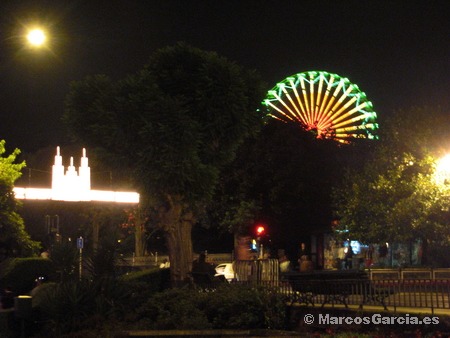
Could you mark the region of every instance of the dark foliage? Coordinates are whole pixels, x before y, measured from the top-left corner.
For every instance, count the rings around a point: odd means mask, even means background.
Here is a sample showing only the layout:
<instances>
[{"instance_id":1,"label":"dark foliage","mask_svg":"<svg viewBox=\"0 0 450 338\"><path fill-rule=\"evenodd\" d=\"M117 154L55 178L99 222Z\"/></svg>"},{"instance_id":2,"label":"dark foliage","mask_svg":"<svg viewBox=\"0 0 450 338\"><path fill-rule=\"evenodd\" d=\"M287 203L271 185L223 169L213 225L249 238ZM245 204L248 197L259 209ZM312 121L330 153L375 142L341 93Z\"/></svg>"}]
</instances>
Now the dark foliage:
<instances>
[{"instance_id":1,"label":"dark foliage","mask_svg":"<svg viewBox=\"0 0 450 338\"><path fill-rule=\"evenodd\" d=\"M285 322L285 305L282 298L263 289L253 288L241 285L224 285L211 292L201 292L190 288L172 289L157 294L137 310L137 318L136 329L206 329L210 328L217 329L255 329L270 328L275 329L282 328Z\"/></svg>"},{"instance_id":2,"label":"dark foliage","mask_svg":"<svg viewBox=\"0 0 450 338\"><path fill-rule=\"evenodd\" d=\"M27 294L32 290L36 283L36 281L40 276L47 280L56 278L56 271L55 266L51 260L42 258L16 258L2 262L0 269L0 285L4 287L8 286L12 288L13 292L17 295L23 294Z\"/></svg>"}]
</instances>

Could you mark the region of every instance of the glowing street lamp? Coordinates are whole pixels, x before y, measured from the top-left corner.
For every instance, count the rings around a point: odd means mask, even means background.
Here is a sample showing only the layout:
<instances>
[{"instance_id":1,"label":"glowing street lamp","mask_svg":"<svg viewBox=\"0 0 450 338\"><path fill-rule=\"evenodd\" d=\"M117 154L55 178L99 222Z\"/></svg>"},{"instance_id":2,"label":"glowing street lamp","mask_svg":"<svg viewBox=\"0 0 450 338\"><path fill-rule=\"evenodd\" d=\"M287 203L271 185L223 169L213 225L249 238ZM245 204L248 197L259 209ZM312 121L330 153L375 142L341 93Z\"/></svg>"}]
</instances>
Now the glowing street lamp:
<instances>
[{"instance_id":1,"label":"glowing street lamp","mask_svg":"<svg viewBox=\"0 0 450 338\"><path fill-rule=\"evenodd\" d=\"M27 40L31 46L35 47L39 47L43 46L46 40L46 35L44 31L41 29L37 28L29 31L27 35Z\"/></svg>"},{"instance_id":2,"label":"glowing street lamp","mask_svg":"<svg viewBox=\"0 0 450 338\"><path fill-rule=\"evenodd\" d=\"M435 175L436 183L443 186L448 185L450 182L450 154L448 154L442 158L437 162L436 167Z\"/></svg>"}]
</instances>

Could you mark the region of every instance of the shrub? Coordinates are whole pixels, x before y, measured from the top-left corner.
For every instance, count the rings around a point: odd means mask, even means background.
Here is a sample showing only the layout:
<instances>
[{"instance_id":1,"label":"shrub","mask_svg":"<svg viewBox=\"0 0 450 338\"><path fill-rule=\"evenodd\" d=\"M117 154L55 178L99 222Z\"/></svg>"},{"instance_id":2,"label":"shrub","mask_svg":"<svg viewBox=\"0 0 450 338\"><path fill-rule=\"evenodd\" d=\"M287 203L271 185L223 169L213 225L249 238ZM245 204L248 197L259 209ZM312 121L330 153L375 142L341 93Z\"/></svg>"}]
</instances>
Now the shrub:
<instances>
[{"instance_id":1,"label":"shrub","mask_svg":"<svg viewBox=\"0 0 450 338\"><path fill-rule=\"evenodd\" d=\"M283 328L285 321L285 303L281 297L264 288L259 288L243 285L229 285L225 284L220 287L212 294L205 310L209 319L213 324L214 328L221 329L246 329L269 328L274 329Z\"/></svg>"},{"instance_id":2,"label":"shrub","mask_svg":"<svg viewBox=\"0 0 450 338\"><path fill-rule=\"evenodd\" d=\"M48 324L45 329L56 334L61 334L76 331L81 329L96 328L102 326L105 321L118 321L122 319L124 314L128 310L125 305L129 296L127 288L123 284L111 279L99 279L95 281L84 280L80 281L72 281L53 285L46 288L39 292L39 302L36 303L36 309L41 316L41 320Z\"/></svg>"},{"instance_id":3,"label":"shrub","mask_svg":"<svg viewBox=\"0 0 450 338\"><path fill-rule=\"evenodd\" d=\"M219 329L263 329L267 328L276 329L283 328L285 321L285 314L286 308L282 297L263 288L254 288L242 285L229 285L225 284L213 292L203 292L190 288L172 289L155 295L137 310L137 322L136 329L206 329L210 328Z\"/></svg>"},{"instance_id":4,"label":"shrub","mask_svg":"<svg viewBox=\"0 0 450 338\"><path fill-rule=\"evenodd\" d=\"M138 308L135 328L140 329L153 329L158 330L181 329L207 329L212 328L203 310L208 299L207 293L200 293L191 289L183 288L181 289L172 289L156 294L150 299L140 308Z\"/></svg>"},{"instance_id":5,"label":"shrub","mask_svg":"<svg viewBox=\"0 0 450 338\"><path fill-rule=\"evenodd\" d=\"M133 271L123 275L118 278L124 282L133 283L137 283L144 282L149 284L148 286L157 290L159 290L161 286L163 273L169 269L161 269L157 267L138 271Z\"/></svg>"},{"instance_id":6,"label":"shrub","mask_svg":"<svg viewBox=\"0 0 450 338\"><path fill-rule=\"evenodd\" d=\"M135 271L119 277L119 280L126 285L130 292L130 301L133 305L133 308L139 307L147 301L151 296L168 288L170 281L170 273L169 269L152 268L140 271Z\"/></svg>"},{"instance_id":7,"label":"shrub","mask_svg":"<svg viewBox=\"0 0 450 338\"><path fill-rule=\"evenodd\" d=\"M72 243L68 242L62 242L64 243L59 243L53 246L51 254L51 259L53 262L57 271L59 277L58 278L60 282L64 282L69 280L73 280L78 278L79 253L76 247Z\"/></svg>"},{"instance_id":8,"label":"shrub","mask_svg":"<svg viewBox=\"0 0 450 338\"><path fill-rule=\"evenodd\" d=\"M55 268L53 263L51 260L42 258L31 258L15 258L3 263L0 278L1 287L10 286L16 294L26 294L30 292L35 285L35 282L38 277L44 277L47 279L52 279L55 275Z\"/></svg>"},{"instance_id":9,"label":"shrub","mask_svg":"<svg viewBox=\"0 0 450 338\"><path fill-rule=\"evenodd\" d=\"M84 280L71 280L61 283L47 283L41 286L33 299L34 312L36 316L35 320L45 325L40 331L56 336L85 329L92 330L105 329L111 326L116 326L134 319L134 314L136 307L145 302L153 295L159 292L165 272L158 269L130 273L119 278L98 277L94 279Z\"/></svg>"}]
</instances>

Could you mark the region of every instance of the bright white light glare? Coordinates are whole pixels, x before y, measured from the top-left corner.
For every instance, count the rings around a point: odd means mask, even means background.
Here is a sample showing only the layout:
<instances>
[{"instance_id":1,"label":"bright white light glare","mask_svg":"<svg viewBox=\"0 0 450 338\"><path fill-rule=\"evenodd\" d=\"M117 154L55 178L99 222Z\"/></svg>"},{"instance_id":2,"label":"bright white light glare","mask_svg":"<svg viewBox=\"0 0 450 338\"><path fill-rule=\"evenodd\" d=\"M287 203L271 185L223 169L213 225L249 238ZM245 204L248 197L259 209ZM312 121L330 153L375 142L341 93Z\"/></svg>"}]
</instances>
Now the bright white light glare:
<instances>
[{"instance_id":1,"label":"bright white light glare","mask_svg":"<svg viewBox=\"0 0 450 338\"><path fill-rule=\"evenodd\" d=\"M42 200L48 200L52 199L52 191L51 189L29 188L14 187L14 189L13 190L17 199L23 199Z\"/></svg>"},{"instance_id":2,"label":"bright white light glare","mask_svg":"<svg viewBox=\"0 0 450 338\"><path fill-rule=\"evenodd\" d=\"M135 192L121 192L113 191L91 190L90 177L90 169L86 155L86 150L83 148L83 154L81 158L81 164L77 171L74 165L72 156L70 159L70 164L66 170L62 163L63 162L59 147L58 146L54 164L52 168L52 189L30 188L14 187L14 191L16 199L39 200L78 201L94 201L139 204L140 195Z\"/></svg>"},{"instance_id":3,"label":"bright white light glare","mask_svg":"<svg viewBox=\"0 0 450 338\"><path fill-rule=\"evenodd\" d=\"M46 36L44 32L40 29L34 29L30 31L27 36L27 39L31 45L35 46L39 46L43 45L46 39Z\"/></svg>"},{"instance_id":4,"label":"bright white light glare","mask_svg":"<svg viewBox=\"0 0 450 338\"><path fill-rule=\"evenodd\" d=\"M439 184L443 184L450 183L450 153L442 158L437 162L435 174L436 182Z\"/></svg>"},{"instance_id":5,"label":"bright white light glare","mask_svg":"<svg viewBox=\"0 0 450 338\"><path fill-rule=\"evenodd\" d=\"M122 192L108 191L92 190L81 198L75 194L74 194L69 191L64 194L59 194L57 198L54 197L53 189L15 187L13 190L17 199L36 200L44 200L75 201L97 201L104 202L123 203L138 204L140 199L139 193L133 192Z\"/></svg>"}]
</instances>

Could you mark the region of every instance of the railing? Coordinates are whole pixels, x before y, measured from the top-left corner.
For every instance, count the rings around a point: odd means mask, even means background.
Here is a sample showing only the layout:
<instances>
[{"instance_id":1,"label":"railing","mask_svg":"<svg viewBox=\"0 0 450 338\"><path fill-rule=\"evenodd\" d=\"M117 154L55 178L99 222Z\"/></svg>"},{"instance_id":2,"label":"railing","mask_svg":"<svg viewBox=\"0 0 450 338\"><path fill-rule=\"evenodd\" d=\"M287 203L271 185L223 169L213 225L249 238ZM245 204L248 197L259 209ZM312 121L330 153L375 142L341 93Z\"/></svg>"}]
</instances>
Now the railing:
<instances>
[{"instance_id":1,"label":"railing","mask_svg":"<svg viewBox=\"0 0 450 338\"><path fill-rule=\"evenodd\" d=\"M297 304L311 306L333 306L339 304L344 306L353 305L363 308L368 305L395 310L402 307L429 308L433 314L435 309L450 309L450 303L449 299L450 291L450 280L444 279L412 279L408 280L392 279L380 279L376 280L318 280L296 281L296 284L288 281L281 281L277 283L260 282L260 283L285 296L288 302L293 305Z\"/></svg>"},{"instance_id":2,"label":"railing","mask_svg":"<svg viewBox=\"0 0 450 338\"><path fill-rule=\"evenodd\" d=\"M367 279L335 279L331 278L316 280L312 277L308 280L296 281L299 283L296 291L293 283L285 279L279 272L278 260L274 259L262 260L234 261L233 266L236 279L235 283L243 285L260 285L285 296L288 302L292 304L297 304L320 306L341 304L345 306L354 305L362 307L372 305L394 309L402 307L429 308L433 313L435 309L450 309L450 269L442 268L437 269L425 268L385 269L366 269ZM222 262L231 262L231 255L224 254L222 255L211 255L210 259L217 263ZM136 258L136 263L141 263L142 258ZM215 289L217 283L210 286ZM156 260L150 257L145 260ZM326 271L322 271L325 275Z\"/></svg>"},{"instance_id":3,"label":"railing","mask_svg":"<svg viewBox=\"0 0 450 338\"><path fill-rule=\"evenodd\" d=\"M402 280L419 279L450 279L450 268L407 268L397 269L381 268L379 269L368 269L366 270L370 277L370 279L376 280L379 279L398 279Z\"/></svg>"},{"instance_id":4,"label":"railing","mask_svg":"<svg viewBox=\"0 0 450 338\"><path fill-rule=\"evenodd\" d=\"M450 280L444 279L404 279L402 280L380 280L374 281L375 285L387 289L391 291L391 295L386 298L386 305L393 307L412 307L436 309L449 309Z\"/></svg>"},{"instance_id":5,"label":"railing","mask_svg":"<svg viewBox=\"0 0 450 338\"><path fill-rule=\"evenodd\" d=\"M233 285L261 286L272 292L276 293L285 297L287 304L293 306L299 305L319 307L330 306L356 307L362 309L368 306L373 306L381 310L396 311L400 308L414 308L431 310L431 314L438 309L450 310L450 280L417 279L411 280L388 279L375 281L358 279L336 280L299 280L295 281L281 280L277 281L249 279L242 281L234 281ZM200 284L200 289L214 290L222 284L228 284L223 282L209 285Z\"/></svg>"},{"instance_id":6,"label":"railing","mask_svg":"<svg viewBox=\"0 0 450 338\"><path fill-rule=\"evenodd\" d=\"M267 259L265 260L238 260L233 263L233 268L235 275L235 279L242 282L248 281L267 282L277 282L279 279L279 265L277 259Z\"/></svg>"},{"instance_id":7,"label":"railing","mask_svg":"<svg viewBox=\"0 0 450 338\"><path fill-rule=\"evenodd\" d=\"M123 259L120 265L125 265L146 268L155 266L159 266L160 263L166 260L169 261L169 255L158 254L158 251L145 256L133 257L127 257ZM232 253L224 253L220 254L207 254L207 261L213 264L217 265L221 263L231 263L233 260ZM194 254L193 258L196 259L198 258L198 254Z\"/></svg>"}]
</instances>

